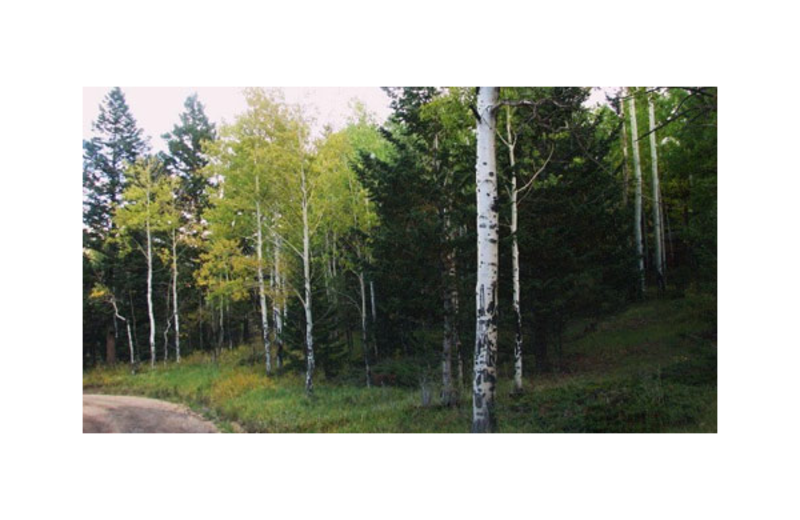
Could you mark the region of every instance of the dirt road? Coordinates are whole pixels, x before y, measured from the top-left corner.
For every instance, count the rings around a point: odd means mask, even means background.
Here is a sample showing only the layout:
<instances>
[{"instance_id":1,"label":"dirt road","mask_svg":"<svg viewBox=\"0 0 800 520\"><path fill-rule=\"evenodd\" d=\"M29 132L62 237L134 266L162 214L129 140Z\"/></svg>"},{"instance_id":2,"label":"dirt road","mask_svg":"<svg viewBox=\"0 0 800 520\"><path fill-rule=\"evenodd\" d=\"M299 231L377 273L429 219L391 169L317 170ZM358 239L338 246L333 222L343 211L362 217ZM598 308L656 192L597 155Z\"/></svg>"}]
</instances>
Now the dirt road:
<instances>
[{"instance_id":1,"label":"dirt road","mask_svg":"<svg viewBox=\"0 0 800 520\"><path fill-rule=\"evenodd\" d=\"M126 396L94 395L83 394L83 433L218 433L216 427L210 422L205 420L185 407L162 401L152 399Z\"/></svg>"}]
</instances>

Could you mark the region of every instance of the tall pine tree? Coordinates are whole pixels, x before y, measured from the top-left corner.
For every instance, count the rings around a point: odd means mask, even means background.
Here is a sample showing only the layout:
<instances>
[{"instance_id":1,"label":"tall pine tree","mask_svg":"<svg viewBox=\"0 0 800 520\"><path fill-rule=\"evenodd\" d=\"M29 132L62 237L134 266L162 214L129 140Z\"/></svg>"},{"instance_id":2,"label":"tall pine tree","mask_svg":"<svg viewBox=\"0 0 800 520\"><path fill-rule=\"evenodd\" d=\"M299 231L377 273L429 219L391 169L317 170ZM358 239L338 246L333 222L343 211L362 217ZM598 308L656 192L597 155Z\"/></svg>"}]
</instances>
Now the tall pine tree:
<instances>
[{"instance_id":1,"label":"tall pine tree","mask_svg":"<svg viewBox=\"0 0 800 520\"><path fill-rule=\"evenodd\" d=\"M112 292L116 291L118 283L117 247L108 241L113 227L112 216L121 199L121 195L126 184L125 169L148 151L148 145L132 114L121 89L115 86L105 97L99 108L99 116L92 126L95 137L83 143L83 194L84 250L102 253L93 257L102 258L104 262L89 264L88 256L84 254L84 296L88 295L97 282L107 285ZM90 364L96 356L95 348L105 334L106 352L106 362L115 363L117 330L114 316L104 308L93 304L91 299L84 297L84 353L90 353Z\"/></svg>"}]
</instances>

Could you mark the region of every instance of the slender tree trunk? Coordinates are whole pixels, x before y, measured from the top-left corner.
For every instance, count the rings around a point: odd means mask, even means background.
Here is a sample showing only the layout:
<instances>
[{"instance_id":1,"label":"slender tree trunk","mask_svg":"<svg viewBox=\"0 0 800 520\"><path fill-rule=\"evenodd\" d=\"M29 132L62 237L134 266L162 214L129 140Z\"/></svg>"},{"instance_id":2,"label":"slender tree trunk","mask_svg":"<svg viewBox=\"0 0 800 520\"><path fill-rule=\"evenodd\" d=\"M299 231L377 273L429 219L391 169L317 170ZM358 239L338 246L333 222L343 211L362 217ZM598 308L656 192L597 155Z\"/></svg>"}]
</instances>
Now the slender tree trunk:
<instances>
[{"instance_id":1,"label":"slender tree trunk","mask_svg":"<svg viewBox=\"0 0 800 520\"><path fill-rule=\"evenodd\" d=\"M130 323L127 319L120 315L118 306L117 305L115 297L112 295L111 299L111 303L114 311L115 319L118 319L124 322L126 326L128 343L129 344L130 360L131 370L133 371L135 364L135 355Z\"/></svg>"},{"instance_id":2,"label":"slender tree trunk","mask_svg":"<svg viewBox=\"0 0 800 520\"><path fill-rule=\"evenodd\" d=\"M172 284L173 308L173 318L175 326L175 336L176 362L180 363L181 359L180 342L180 327L178 303L178 293L177 289L178 273L176 237L176 232L173 228L172 235L172 273L173 277Z\"/></svg>"},{"instance_id":3,"label":"slender tree trunk","mask_svg":"<svg viewBox=\"0 0 800 520\"><path fill-rule=\"evenodd\" d=\"M443 223L442 268L442 281L444 312L442 354L442 380L441 401L444 406L454 406L457 401L457 395L454 390L452 360L453 352L457 347L458 337L457 326L456 301L457 297L456 280L455 250L453 245L454 235L450 214L451 210L451 202L448 201L443 211L442 219Z\"/></svg>"},{"instance_id":4,"label":"slender tree trunk","mask_svg":"<svg viewBox=\"0 0 800 520\"><path fill-rule=\"evenodd\" d=\"M269 337L268 311L267 307L264 282L263 265L263 247L262 224L262 218L259 201L256 201L257 236L257 263L258 261L257 273L261 319L262 337L265 353L265 368L267 376L271 374L271 351ZM258 178L256 178L256 188L258 192Z\"/></svg>"},{"instance_id":5,"label":"slender tree trunk","mask_svg":"<svg viewBox=\"0 0 800 520\"><path fill-rule=\"evenodd\" d=\"M494 413L496 374L497 325L496 318L498 267L498 198L495 147L496 117L496 105L499 93L498 87L479 87L477 109L479 117L477 129L476 193L477 197L477 240L478 258L476 292L476 328L475 363L473 389L473 411L472 432L492 432L497 428Z\"/></svg>"},{"instance_id":6,"label":"slender tree trunk","mask_svg":"<svg viewBox=\"0 0 800 520\"><path fill-rule=\"evenodd\" d=\"M218 332L217 349L217 353L221 354L224 344L225 331L224 322L224 314L225 298L226 297L222 296L219 302Z\"/></svg>"},{"instance_id":7,"label":"slender tree trunk","mask_svg":"<svg viewBox=\"0 0 800 520\"><path fill-rule=\"evenodd\" d=\"M631 94L630 101L630 119L633 149L634 170L635 178L635 220L634 225L638 267L640 280L639 289L643 296L645 289L644 255L643 246L642 217L642 176L639 149L637 122L634 94Z\"/></svg>"},{"instance_id":8,"label":"slender tree trunk","mask_svg":"<svg viewBox=\"0 0 800 520\"><path fill-rule=\"evenodd\" d=\"M515 158L515 144L516 140L513 134L511 126L511 111L508 107L506 123L507 140L511 173L511 224L512 246L512 261L513 309L515 317L514 373L513 388L514 393L521 393L523 389L522 323L522 318L520 304L520 268L518 238L518 199L517 178Z\"/></svg>"},{"instance_id":9,"label":"slender tree trunk","mask_svg":"<svg viewBox=\"0 0 800 520\"><path fill-rule=\"evenodd\" d=\"M108 327L106 337L106 364L112 366L116 364L116 340L113 327Z\"/></svg>"},{"instance_id":10,"label":"slender tree trunk","mask_svg":"<svg viewBox=\"0 0 800 520\"><path fill-rule=\"evenodd\" d=\"M165 366L168 364L168 354L169 332L171 328L172 311L171 306L171 302L172 282L171 280L167 287L165 298L166 303L165 322L165 327L163 332L164 342L164 354L163 361Z\"/></svg>"},{"instance_id":11,"label":"slender tree trunk","mask_svg":"<svg viewBox=\"0 0 800 520\"><path fill-rule=\"evenodd\" d=\"M283 297L281 292L282 286L282 277L280 269L280 239L276 234L275 241L273 273L273 277L275 288L275 294L281 294L281 298L277 298L273 295L272 303L273 307L273 319L275 326L275 342L277 347L276 362L278 370L281 370L283 361L283 328L280 303Z\"/></svg>"},{"instance_id":12,"label":"slender tree trunk","mask_svg":"<svg viewBox=\"0 0 800 520\"><path fill-rule=\"evenodd\" d=\"M370 279L369 286L369 292L372 309L372 322L370 328L370 339L372 342L372 346L375 351L375 358L376 362L380 358L380 354L378 351L378 308L375 299L375 282Z\"/></svg>"},{"instance_id":13,"label":"slender tree trunk","mask_svg":"<svg viewBox=\"0 0 800 520\"><path fill-rule=\"evenodd\" d=\"M135 308L133 304L132 293L129 289L129 299L130 315L133 331L134 345L134 349L138 356L138 333L136 315Z\"/></svg>"},{"instance_id":14,"label":"slender tree trunk","mask_svg":"<svg viewBox=\"0 0 800 520\"><path fill-rule=\"evenodd\" d=\"M625 103L623 99L620 105L622 123L621 130L622 143L623 161L623 189L622 194L623 206L627 208L629 185L630 181L629 179L628 156L628 142L625 115Z\"/></svg>"},{"instance_id":15,"label":"slender tree trunk","mask_svg":"<svg viewBox=\"0 0 800 520\"><path fill-rule=\"evenodd\" d=\"M150 224L148 214L148 220L146 226L146 230L147 252L146 256L147 262L147 295L148 313L150 326L149 337L149 341L151 360L151 367L155 366L156 359L155 344L155 327L156 327L153 308L152 295L152 240Z\"/></svg>"},{"instance_id":16,"label":"slender tree trunk","mask_svg":"<svg viewBox=\"0 0 800 520\"><path fill-rule=\"evenodd\" d=\"M136 364L134 346L132 337L131 326L130 324L126 319L126 328L129 346L130 358L130 362L132 371Z\"/></svg>"},{"instance_id":17,"label":"slender tree trunk","mask_svg":"<svg viewBox=\"0 0 800 520\"><path fill-rule=\"evenodd\" d=\"M303 221L303 264L305 295L304 305L306 317L306 350L307 366L305 386L306 392L310 394L313 392L313 376L315 365L313 343L312 290L311 292L310 251L310 233L308 221L308 195L305 171L301 164L302 217Z\"/></svg>"},{"instance_id":18,"label":"slender tree trunk","mask_svg":"<svg viewBox=\"0 0 800 520\"><path fill-rule=\"evenodd\" d=\"M371 385L371 373L369 361L369 348L367 328L367 319L366 296L364 274L362 270L358 274L359 288L360 286L361 304L360 308L361 318L362 340L362 348L365 366L366 382L368 389Z\"/></svg>"},{"instance_id":19,"label":"slender tree trunk","mask_svg":"<svg viewBox=\"0 0 800 520\"><path fill-rule=\"evenodd\" d=\"M229 297L224 299L225 304L226 330L227 334L228 344L229 351L232 351L233 335L234 328L231 324L231 311L230 307L231 303L231 298ZM229 275L227 270L225 275L226 285L229 283Z\"/></svg>"},{"instance_id":20,"label":"slender tree trunk","mask_svg":"<svg viewBox=\"0 0 800 520\"><path fill-rule=\"evenodd\" d=\"M280 290L282 297L281 334L282 342L281 346L283 346L283 331L287 323L288 317L287 303L286 280L285 276L280 276Z\"/></svg>"},{"instance_id":21,"label":"slender tree trunk","mask_svg":"<svg viewBox=\"0 0 800 520\"><path fill-rule=\"evenodd\" d=\"M334 277L338 276L337 271L338 258L337 255L337 239L336 232L334 229L333 234L333 240L332 244L333 250L333 257L332 261L333 275Z\"/></svg>"},{"instance_id":22,"label":"slender tree trunk","mask_svg":"<svg viewBox=\"0 0 800 520\"><path fill-rule=\"evenodd\" d=\"M649 140L651 152L653 205L654 238L656 251L655 252L655 263L657 279L659 291L663 291L665 287L665 275L663 262L664 258L663 251L663 239L659 181L658 172L657 145L655 127L655 122L654 105L651 96L648 96L649 130Z\"/></svg>"},{"instance_id":23,"label":"slender tree trunk","mask_svg":"<svg viewBox=\"0 0 800 520\"><path fill-rule=\"evenodd\" d=\"M375 294L374 281L370 279L370 288L371 310L371 315L373 324L376 323L376 299Z\"/></svg>"}]
</instances>

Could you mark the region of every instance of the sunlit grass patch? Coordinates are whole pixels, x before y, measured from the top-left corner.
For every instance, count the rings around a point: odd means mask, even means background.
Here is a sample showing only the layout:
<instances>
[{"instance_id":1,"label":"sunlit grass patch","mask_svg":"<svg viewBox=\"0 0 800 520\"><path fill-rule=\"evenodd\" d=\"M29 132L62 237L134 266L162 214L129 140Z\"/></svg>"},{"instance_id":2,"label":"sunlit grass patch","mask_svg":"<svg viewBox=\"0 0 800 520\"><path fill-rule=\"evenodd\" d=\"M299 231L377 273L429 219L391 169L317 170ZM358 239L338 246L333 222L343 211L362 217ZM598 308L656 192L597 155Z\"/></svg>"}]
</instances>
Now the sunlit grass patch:
<instances>
[{"instance_id":1,"label":"sunlit grass patch","mask_svg":"<svg viewBox=\"0 0 800 520\"><path fill-rule=\"evenodd\" d=\"M639 304L597 323L588 333L585 325L578 324L569 329L564 345L564 370L547 374L526 374L524 395L512 397L509 367L500 366L496 408L500 432L716 432L716 344L706 332L715 325L696 312L694 303L683 300L658 300ZM427 377L432 403L423 407L419 382L421 371L413 369L414 360L385 361L380 368L387 374L396 374L394 385L366 388L359 372L328 381L319 371L313 395L306 395L303 374L292 372L266 376L264 366L251 363L252 351L247 347L222 352L216 361L208 354L194 353L181 362L142 367L134 375L126 365L85 372L83 382L85 391L148 396L184 403L218 423L223 431L279 432L469 432L471 417L471 396L469 382L459 390L460 404L454 407L439 406L437 373Z\"/></svg>"}]
</instances>

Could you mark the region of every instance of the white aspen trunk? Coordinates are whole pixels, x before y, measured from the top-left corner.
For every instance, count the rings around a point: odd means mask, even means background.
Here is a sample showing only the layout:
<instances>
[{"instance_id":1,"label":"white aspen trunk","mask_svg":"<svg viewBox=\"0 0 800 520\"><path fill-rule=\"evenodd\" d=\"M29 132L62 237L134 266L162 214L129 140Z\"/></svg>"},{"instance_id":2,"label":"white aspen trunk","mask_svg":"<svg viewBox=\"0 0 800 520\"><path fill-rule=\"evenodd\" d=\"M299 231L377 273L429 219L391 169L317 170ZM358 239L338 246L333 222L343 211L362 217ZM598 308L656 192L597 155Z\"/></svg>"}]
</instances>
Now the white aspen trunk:
<instances>
[{"instance_id":1,"label":"white aspen trunk","mask_svg":"<svg viewBox=\"0 0 800 520\"><path fill-rule=\"evenodd\" d=\"M168 347L169 333L171 326L171 317L168 316L166 319L166 323L164 331L164 366L167 366L168 360ZM169 300L169 293L168 298Z\"/></svg>"},{"instance_id":2,"label":"white aspen trunk","mask_svg":"<svg viewBox=\"0 0 800 520\"><path fill-rule=\"evenodd\" d=\"M511 127L511 113L509 108L507 112L506 126L509 157L509 162L511 170L511 219L512 253L513 309L515 317L514 373L513 388L514 393L521 393L523 384L522 333L522 320L520 304L520 271L518 237L518 199L517 178L515 166L515 140Z\"/></svg>"},{"instance_id":3,"label":"white aspen trunk","mask_svg":"<svg viewBox=\"0 0 800 520\"><path fill-rule=\"evenodd\" d=\"M285 326L287 322L288 317L286 291L285 281L285 277L281 275L280 282L281 286L280 289L282 297L282 309L281 332Z\"/></svg>"},{"instance_id":4,"label":"white aspen trunk","mask_svg":"<svg viewBox=\"0 0 800 520\"><path fill-rule=\"evenodd\" d=\"M176 239L176 232L173 228L172 235L172 269L173 281L172 285L173 307L173 318L175 326L175 336L176 362L180 363L181 359L180 348L180 328L178 304L178 298L177 283L178 275Z\"/></svg>"},{"instance_id":5,"label":"white aspen trunk","mask_svg":"<svg viewBox=\"0 0 800 520\"><path fill-rule=\"evenodd\" d=\"M256 200L256 209L257 231L256 237L257 241L257 275L261 316L262 337L265 353L265 368L267 376L271 374L271 353L269 337L268 311L267 307L264 282L263 265L263 248L262 219L260 207L260 202ZM257 192L258 190L258 178L256 178Z\"/></svg>"},{"instance_id":6,"label":"white aspen trunk","mask_svg":"<svg viewBox=\"0 0 800 520\"><path fill-rule=\"evenodd\" d=\"M478 92L477 109L479 119L477 125L476 191L477 199L477 240L478 258L476 292L476 328L475 361L473 388L473 418L471 432L493 432L496 428L494 409L496 379L496 365L497 331L496 316L498 269L498 198L495 147L496 117L496 105L499 94L499 87L480 87Z\"/></svg>"},{"instance_id":7,"label":"white aspen trunk","mask_svg":"<svg viewBox=\"0 0 800 520\"><path fill-rule=\"evenodd\" d=\"M645 287L644 256L643 247L642 216L642 176L639 149L635 101L632 93L630 99L630 117L633 151L635 182L635 220L634 224L637 259L640 281L640 291L644 295Z\"/></svg>"},{"instance_id":8,"label":"white aspen trunk","mask_svg":"<svg viewBox=\"0 0 800 520\"><path fill-rule=\"evenodd\" d=\"M627 206L628 200L629 183L630 183L629 177L628 160L628 143L625 116L625 104L624 98L620 104L620 110L622 122L621 133L622 141L623 163L623 190L622 194L623 206Z\"/></svg>"},{"instance_id":9,"label":"white aspen trunk","mask_svg":"<svg viewBox=\"0 0 800 520\"><path fill-rule=\"evenodd\" d=\"M135 364L135 359L134 346L132 337L131 328L129 321L125 318L119 314L118 307L116 303L116 299L112 295L111 300L115 315L118 319L122 320L126 325L127 333L127 337L129 345L130 359L130 363L132 371L133 371Z\"/></svg>"},{"instance_id":10,"label":"white aspen trunk","mask_svg":"<svg viewBox=\"0 0 800 520\"><path fill-rule=\"evenodd\" d=\"M303 302L306 316L306 348L307 368L305 385L306 393L313 393L313 376L315 365L313 345L313 328L312 305L311 279L310 264L310 242L308 218L308 195L306 183L306 177L304 169L301 164L302 217L303 221L303 263L305 294L305 301Z\"/></svg>"},{"instance_id":11,"label":"white aspen trunk","mask_svg":"<svg viewBox=\"0 0 800 520\"><path fill-rule=\"evenodd\" d=\"M282 369L283 355L283 347L282 320L280 303L281 299L275 297L281 290L280 255L280 240L276 234L275 240L273 270L274 294L272 299L273 313L273 319L275 326L275 342L277 347L276 362L278 370Z\"/></svg>"},{"instance_id":12,"label":"white aspen trunk","mask_svg":"<svg viewBox=\"0 0 800 520\"><path fill-rule=\"evenodd\" d=\"M164 338L164 356L163 360L165 367L168 362L168 356L169 332L171 328L171 322L172 318L171 305L172 283L171 280L167 287L166 297L165 299L166 303L165 326L163 334Z\"/></svg>"},{"instance_id":13,"label":"white aspen trunk","mask_svg":"<svg viewBox=\"0 0 800 520\"><path fill-rule=\"evenodd\" d=\"M663 251L663 239L659 181L658 172L657 145L655 127L655 122L654 105L651 96L648 96L649 132L649 140L651 152L653 205L654 238L656 250L655 255L656 272L659 290L663 290L665 283L665 275L663 262L664 258Z\"/></svg>"},{"instance_id":14,"label":"white aspen trunk","mask_svg":"<svg viewBox=\"0 0 800 520\"><path fill-rule=\"evenodd\" d=\"M129 346L130 356L130 362L132 369L135 365L135 359L134 346L132 336L130 323L126 319L126 326Z\"/></svg>"},{"instance_id":15,"label":"white aspen trunk","mask_svg":"<svg viewBox=\"0 0 800 520\"><path fill-rule=\"evenodd\" d=\"M149 192L148 195L148 213L146 225L146 232L147 252L146 256L147 262L147 295L148 313L150 326L149 337L149 342L151 358L151 367L155 366L156 359L155 344L155 321L153 309L152 294L152 240L149 216Z\"/></svg>"},{"instance_id":16,"label":"white aspen trunk","mask_svg":"<svg viewBox=\"0 0 800 520\"><path fill-rule=\"evenodd\" d=\"M366 384L367 388L371 387L371 373L368 355L367 313L366 304L366 294L364 276L363 271L359 271L358 276L361 299L361 304L360 308L361 314L362 344L362 349L364 358L366 379Z\"/></svg>"}]
</instances>

